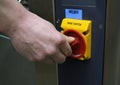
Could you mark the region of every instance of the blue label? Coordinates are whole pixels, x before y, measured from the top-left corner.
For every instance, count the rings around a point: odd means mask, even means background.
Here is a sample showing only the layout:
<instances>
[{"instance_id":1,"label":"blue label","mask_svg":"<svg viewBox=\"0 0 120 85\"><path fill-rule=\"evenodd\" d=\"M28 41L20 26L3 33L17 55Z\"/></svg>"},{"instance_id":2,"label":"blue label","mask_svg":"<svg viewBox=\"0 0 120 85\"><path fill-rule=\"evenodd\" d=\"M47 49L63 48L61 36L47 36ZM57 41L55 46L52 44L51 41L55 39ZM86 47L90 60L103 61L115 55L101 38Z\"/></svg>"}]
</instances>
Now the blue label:
<instances>
[{"instance_id":1,"label":"blue label","mask_svg":"<svg viewBox=\"0 0 120 85\"><path fill-rule=\"evenodd\" d=\"M68 18L81 19L82 19L82 10L76 9L65 9L65 17Z\"/></svg>"}]
</instances>

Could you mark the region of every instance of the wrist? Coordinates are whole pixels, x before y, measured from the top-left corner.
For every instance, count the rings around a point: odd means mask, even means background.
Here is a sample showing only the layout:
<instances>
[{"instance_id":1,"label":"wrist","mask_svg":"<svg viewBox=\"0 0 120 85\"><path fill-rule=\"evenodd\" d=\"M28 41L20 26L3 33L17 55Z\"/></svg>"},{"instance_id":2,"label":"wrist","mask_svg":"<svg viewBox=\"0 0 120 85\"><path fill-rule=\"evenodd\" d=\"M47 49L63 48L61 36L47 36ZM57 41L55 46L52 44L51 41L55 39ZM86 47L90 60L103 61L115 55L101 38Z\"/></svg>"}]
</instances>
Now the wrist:
<instances>
[{"instance_id":1,"label":"wrist","mask_svg":"<svg viewBox=\"0 0 120 85\"><path fill-rule=\"evenodd\" d=\"M27 18L26 17L29 13L23 6L16 1L12 1L14 2L10 1L10 2L6 0L7 1L2 1L2 3L0 3L0 33L4 34L8 36L9 36L14 33L14 32L17 28L17 25L25 19L23 18ZM6 3L9 2L9 4Z\"/></svg>"},{"instance_id":2,"label":"wrist","mask_svg":"<svg viewBox=\"0 0 120 85\"><path fill-rule=\"evenodd\" d=\"M16 14L16 18L15 16L14 19L9 22L8 26L6 26L4 30L2 32L6 35L10 37L12 37L16 32L17 31L21 29L23 27L19 27L22 26L27 19L29 14L29 12L23 12L25 13L21 13L17 15Z\"/></svg>"}]
</instances>

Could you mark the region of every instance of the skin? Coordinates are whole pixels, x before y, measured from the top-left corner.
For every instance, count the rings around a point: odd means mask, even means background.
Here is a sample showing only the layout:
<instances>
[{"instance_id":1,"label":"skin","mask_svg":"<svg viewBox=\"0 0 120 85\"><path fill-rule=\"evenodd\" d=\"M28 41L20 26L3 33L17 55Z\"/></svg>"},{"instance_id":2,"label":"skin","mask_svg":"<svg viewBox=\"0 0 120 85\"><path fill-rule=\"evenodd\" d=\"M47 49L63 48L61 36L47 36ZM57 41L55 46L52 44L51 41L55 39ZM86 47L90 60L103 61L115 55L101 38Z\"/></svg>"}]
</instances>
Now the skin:
<instances>
[{"instance_id":1,"label":"skin","mask_svg":"<svg viewBox=\"0 0 120 85\"><path fill-rule=\"evenodd\" d=\"M25 56L28 60L33 61L38 61L46 63L51 63L55 62L58 63L62 63L65 61L66 57L71 55L72 51L70 45L68 44L75 40L71 37L68 37L58 32L53 25L49 22L34 14L26 10L21 4L16 1L18 0L0 0L0 33L2 33L10 37L11 39L11 41L14 47L21 55Z\"/></svg>"}]
</instances>

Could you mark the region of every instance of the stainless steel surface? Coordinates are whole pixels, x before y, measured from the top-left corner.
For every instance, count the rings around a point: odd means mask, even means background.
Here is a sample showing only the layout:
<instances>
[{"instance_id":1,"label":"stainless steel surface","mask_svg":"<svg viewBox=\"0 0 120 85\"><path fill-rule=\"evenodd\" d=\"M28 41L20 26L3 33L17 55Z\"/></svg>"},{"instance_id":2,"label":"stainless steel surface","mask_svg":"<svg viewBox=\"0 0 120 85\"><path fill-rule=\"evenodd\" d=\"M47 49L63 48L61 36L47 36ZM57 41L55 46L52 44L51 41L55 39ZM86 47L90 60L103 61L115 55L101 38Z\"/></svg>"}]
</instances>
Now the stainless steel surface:
<instances>
[{"instance_id":1,"label":"stainless steel surface","mask_svg":"<svg viewBox=\"0 0 120 85\"><path fill-rule=\"evenodd\" d=\"M107 26L106 33L106 38L105 42L106 40L105 47L105 53L104 68L104 76L103 85L120 85L120 20L119 22L120 18L120 0L107 0L107 17L106 22Z\"/></svg>"},{"instance_id":2,"label":"stainless steel surface","mask_svg":"<svg viewBox=\"0 0 120 85\"><path fill-rule=\"evenodd\" d=\"M28 0L30 11L31 11L36 14L40 16L41 17L42 17L47 20L51 22L55 21L54 20L54 18L53 14L54 16L53 11L53 1L55 0Z\"/></svg>"},{"instance_id":3,"label":"stainless steel surface","mask_svg":"<svg viewBox=\"0 0 120 85\"><path fill-rule=\"evenodd\" d=\"M35 67L36 65L36 73L37 81L37 85L57 85L57 65L55 64L51 64L51 65L40 63L36 63ZM29 0L29 7L30 11L31 11L40 16L41 17L42 17L47 20L53 23L54 19L53 8L53 0Z\"/></svg>"},{"instance_id":4,"label":"stainless steel surface","mask_svg":"<svg viewBox=\"0 0 120 85\"><path fill-rule=\"evenodd\" d=\"M57 75L57 70L56 66L57 68L56 64L51 64L51 65L40 63L36 63L36 75L37 81L37 85L57 85L57 78L58 80Z\"/></svg>"},{"instance_id":5,"label":"stainless steel surface","mask_svg":"<svg viewBox=\"0 0 120 85\"><path fill-rule=\"evenodd\" d=\"M9 38L1 36L0 37L0 85L36 85L35 72L35 68L34 64L30 62L23 57L18 54L13 47L9 39Z\"/></svg>"}]
</instances>

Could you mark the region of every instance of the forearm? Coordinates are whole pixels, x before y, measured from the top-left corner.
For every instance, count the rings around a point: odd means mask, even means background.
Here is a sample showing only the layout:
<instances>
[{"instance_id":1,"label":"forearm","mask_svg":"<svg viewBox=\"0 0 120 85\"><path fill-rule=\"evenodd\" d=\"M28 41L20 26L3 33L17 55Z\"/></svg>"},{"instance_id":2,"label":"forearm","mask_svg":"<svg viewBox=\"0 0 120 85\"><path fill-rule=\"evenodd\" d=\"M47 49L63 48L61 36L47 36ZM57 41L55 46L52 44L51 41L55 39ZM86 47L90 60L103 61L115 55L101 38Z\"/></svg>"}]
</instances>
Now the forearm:
<instances>
[{"instance_id":1,"label":"forearm","mask_svg":"<svg viewBox=\"0 0 120 85\"><path fill-rule=\"evenodd\" d=\"M11 30L13 32L15 30L14 27L16 25L21 21L27 16L27 10L18 2L16 1L18 0L0 0L0 33L3 33L8 35Z\"/></svg>"}]
</instances>

